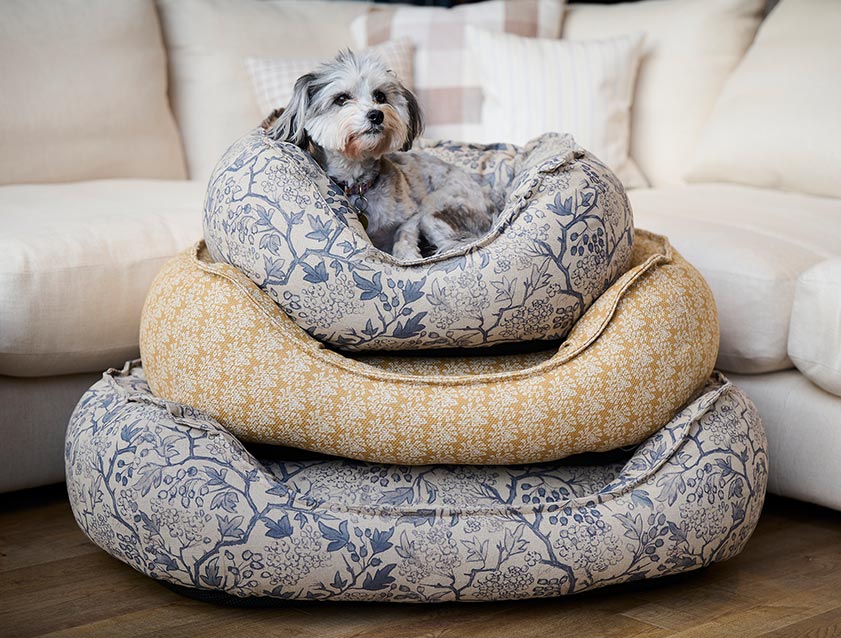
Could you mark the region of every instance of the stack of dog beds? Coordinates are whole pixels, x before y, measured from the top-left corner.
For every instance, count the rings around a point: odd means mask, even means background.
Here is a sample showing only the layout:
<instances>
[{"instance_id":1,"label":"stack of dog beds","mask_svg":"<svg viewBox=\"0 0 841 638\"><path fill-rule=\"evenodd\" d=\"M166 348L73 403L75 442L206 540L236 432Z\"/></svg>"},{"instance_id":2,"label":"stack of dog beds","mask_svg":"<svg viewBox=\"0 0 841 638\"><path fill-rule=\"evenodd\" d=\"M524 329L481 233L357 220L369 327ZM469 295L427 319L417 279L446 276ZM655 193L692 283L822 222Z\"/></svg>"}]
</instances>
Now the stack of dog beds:
<instances>
[{"instance_id":1,"label":"stack of dog beds","mask_svg":"<svg viewBox=\"0 0 841 638\"><path fill-rule=\"evenodd\" d=\"M557 596L636 579L679 573L739 554L758 521L767 482L766 440L755 409L747 397L713 369L718 347L717 310L704 280L662 237L634 229L623 187L610 171L566 136L544 135L525 147L430 143L423 149L468 170L487 187L501 212L491 233L464 249L413 262L400 262L372 247L347 201L307 154L294 146L271 141L259 129L231 147L210 181L205 208L205 241L167 263L150 290L141 323L141 360L107 372L81 400L68 426L66 452L68 490L76 520L92 541L130 566L189 595L215 600L315 599L429 602Z\"/></svg>"}]
</instances>

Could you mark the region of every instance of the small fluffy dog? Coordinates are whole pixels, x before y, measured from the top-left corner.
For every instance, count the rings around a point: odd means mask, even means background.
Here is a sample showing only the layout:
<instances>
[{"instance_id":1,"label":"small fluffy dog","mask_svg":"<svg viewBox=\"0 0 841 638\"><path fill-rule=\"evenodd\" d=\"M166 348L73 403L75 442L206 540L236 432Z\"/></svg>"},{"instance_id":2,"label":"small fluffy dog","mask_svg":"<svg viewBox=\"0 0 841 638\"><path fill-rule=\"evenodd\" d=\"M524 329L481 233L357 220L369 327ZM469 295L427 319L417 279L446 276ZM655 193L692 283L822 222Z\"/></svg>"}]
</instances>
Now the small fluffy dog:
<instances>
[{"instance_id":1,"label":"small fluffy dog","mask_svg":"<svg viewBox=\"0 0 841 638\"><path fill-rule=\"evenodd\" d=\"M336 58L297 80L291 100L285 109L275 111L263 124L270 136L278 140L292 143L309 152L335 183L342 189L361 218L373 245L401 259L415 259L448 250L473 240L489 230L495 214L494 208L483 187L462 170L423 152L406 153L423 129L422 115L415 97L374 54L343 51Z\"/></svg>"}]
</instances>

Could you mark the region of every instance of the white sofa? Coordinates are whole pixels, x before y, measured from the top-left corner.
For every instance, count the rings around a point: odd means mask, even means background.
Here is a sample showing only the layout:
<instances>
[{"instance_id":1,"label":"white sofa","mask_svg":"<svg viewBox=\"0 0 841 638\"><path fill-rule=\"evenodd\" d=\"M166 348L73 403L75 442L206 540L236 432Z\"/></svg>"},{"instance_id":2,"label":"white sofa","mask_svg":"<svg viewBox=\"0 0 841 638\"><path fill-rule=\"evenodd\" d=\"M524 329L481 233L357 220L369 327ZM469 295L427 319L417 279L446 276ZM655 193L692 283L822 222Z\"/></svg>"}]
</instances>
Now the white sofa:
<instances>
[{"instance_id":1,"label":"white sofa","mask_svg":"<svg viewBox=\"0 0 841 638\"><path fill-rule=\"evenodd\" d=\"M128 3L88 0L58 4L45 0L9 0L0 9L0 281L0 492L63 480L63 433L69 414L84 389L105 369L136 356L139 318L146 290L162 262L200 237L204 181L225 145L261 120L242 61L249 55L285 57L327 56L352 42L348 24L368 8L364 3L270 2L251 0L143 0ZM632 109L631 154L651 185L630 192L637 226L664 234L708 279L719 306L722 334L719 367L746 389L760 409L769 437L771 491L841 509L841 196L825 174L841 175L841 154L823 150L841 142L837 125L824 123L827 112L841 112L841 98L825 68L774 67L770 83L811 82L811 96L821 112L794 117L783 103L766 135L781 138L788 153L777 167L773 140L752 136L751 126L766 127L779 101L761 91L770 80L761 65L773 65L780 43L813 58L838 54L841 24L831 0L782 0L753 40L764 11L764 0L646 0L618 5L570 5L565 14L563 38L590 39L633 31L646 32L646 47ZM734 128L729 108L753 96L751 120ZM805 35L803 11L823 25L819 36ZM746 98L738 89L757 80ZM756 163L747 150L764 154Z\"/></svg>"}]
</instances>

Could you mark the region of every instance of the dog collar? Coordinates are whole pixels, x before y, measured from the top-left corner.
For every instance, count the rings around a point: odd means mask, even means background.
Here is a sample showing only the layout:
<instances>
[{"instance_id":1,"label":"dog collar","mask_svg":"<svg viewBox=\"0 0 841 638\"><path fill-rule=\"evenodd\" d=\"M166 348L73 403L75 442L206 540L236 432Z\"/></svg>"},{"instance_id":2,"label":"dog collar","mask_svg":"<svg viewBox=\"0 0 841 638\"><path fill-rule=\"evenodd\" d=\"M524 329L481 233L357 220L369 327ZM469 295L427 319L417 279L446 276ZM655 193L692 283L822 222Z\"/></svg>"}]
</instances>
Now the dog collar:
<instances>
[{"instance_id":1,"label":"dog collar","mask_svg":"<svg viewBox=\"0 0 841 638\"><path fill-rule=\"evenodd\" d=\"M352 196L363 197L370 189L376 181L377 177L364 181L349 183L331 178L331 180L344 192L345 196L349 198Z\"/></svg>"},{"instance_id":2,"label":"dog collar","mask_svg":"<svg viewBox=\"0 0 841 638\"><path fill-rule=\"evenodd\" d=\"M366 213L368 205L368 201L365 195L372 187L376 181L377 176L369 180L350 183L330 178L343 192L355 210L363 226L367 231L368 223L368 219Z\"/></svg>"}]
</instances>

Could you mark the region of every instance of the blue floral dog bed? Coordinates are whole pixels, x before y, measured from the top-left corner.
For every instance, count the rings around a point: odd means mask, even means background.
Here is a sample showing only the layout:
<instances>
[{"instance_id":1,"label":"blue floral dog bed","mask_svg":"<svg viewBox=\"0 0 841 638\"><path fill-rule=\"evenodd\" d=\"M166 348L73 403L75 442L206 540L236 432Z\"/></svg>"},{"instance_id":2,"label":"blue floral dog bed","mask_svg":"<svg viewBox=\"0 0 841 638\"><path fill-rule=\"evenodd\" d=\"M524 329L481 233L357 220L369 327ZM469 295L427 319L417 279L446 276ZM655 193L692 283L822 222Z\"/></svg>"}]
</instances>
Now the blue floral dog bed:
<instances>
[{"instance_id":1,"label":"blue floral dog bed","mask_svg":"<svg viewBox=\"0 0 841 638\"><path fill-rule=\"evenodd\" d=\"M319 340L347 350L389 350L452 347L478 347L507 342L563 338L588 307L629 265L632 253L633 225L631 208L619 179L605 166L566 135L544 134L523 148L507 145L427 144L422 150L465 169L486 187L500 214L491 232L464 249L416 261L400 261L372 246L345 196L308 154L292 144L274 142L260 128L234 144L220 161L210 181L204 209L204 235L212 259L237 266L270 295L295 322Z\"/></svg>"},{"instance_id":2,"label":"blue floral dog bed","mask_svg":"<svg viewBox=\"0 0 841 638\"><path fill-rule=\"evenodd\" d=\"M425 602L508 599L564 595L610 584L679 573L738 555L756 525L764 498L767 475L766 439L754 406L744 394L717 373L670 423L636 449L626 461L574 466L561 462L528 466L392 466L326 458L305 460L257 459L214 420L182 405L162 401L151 394L138 361L121 371L111 370L85 394L73 414L66 436L67 489L77 522L92 541L138 571L198 595L291 599L370 600Z\"/></svg>"}]
</instances>

